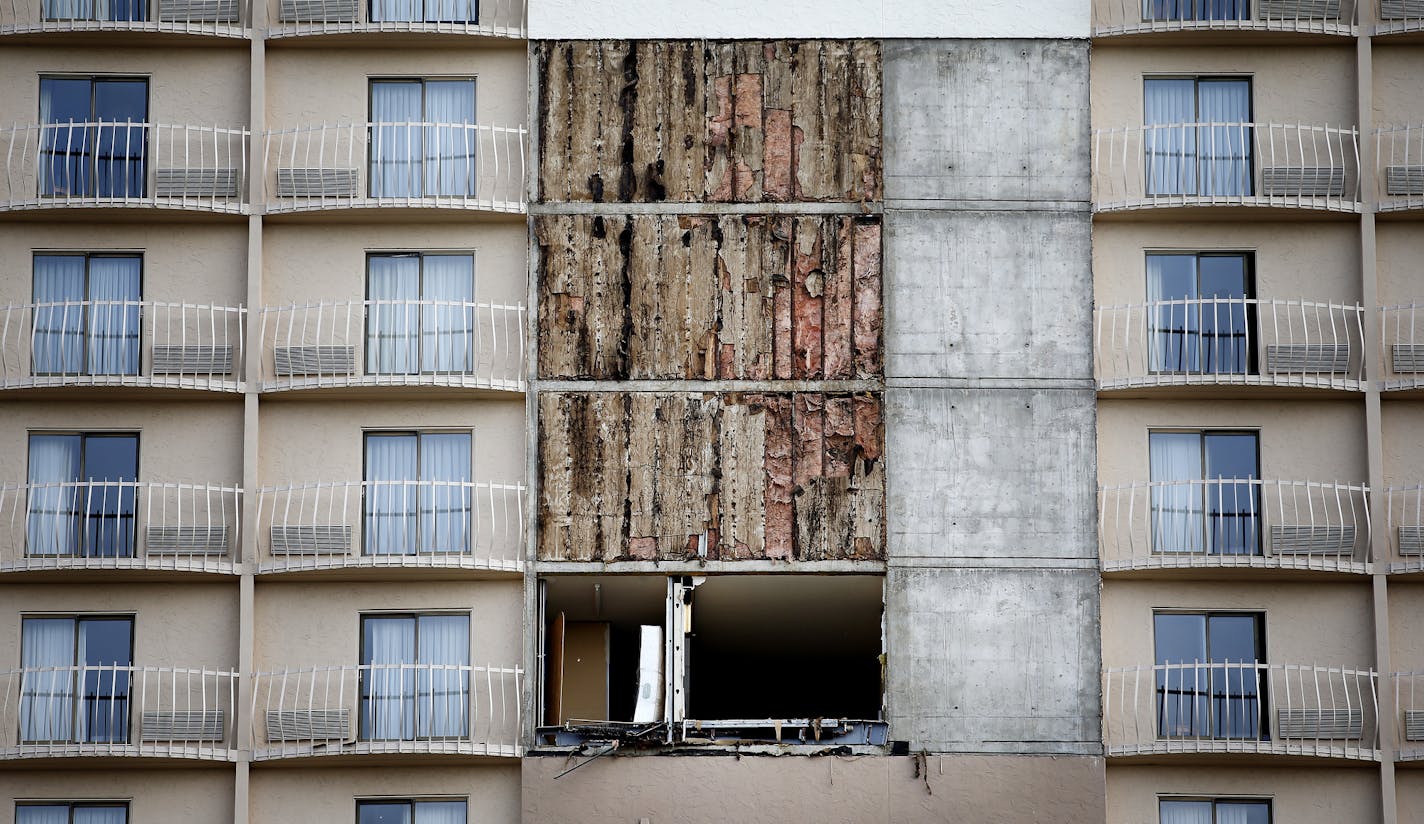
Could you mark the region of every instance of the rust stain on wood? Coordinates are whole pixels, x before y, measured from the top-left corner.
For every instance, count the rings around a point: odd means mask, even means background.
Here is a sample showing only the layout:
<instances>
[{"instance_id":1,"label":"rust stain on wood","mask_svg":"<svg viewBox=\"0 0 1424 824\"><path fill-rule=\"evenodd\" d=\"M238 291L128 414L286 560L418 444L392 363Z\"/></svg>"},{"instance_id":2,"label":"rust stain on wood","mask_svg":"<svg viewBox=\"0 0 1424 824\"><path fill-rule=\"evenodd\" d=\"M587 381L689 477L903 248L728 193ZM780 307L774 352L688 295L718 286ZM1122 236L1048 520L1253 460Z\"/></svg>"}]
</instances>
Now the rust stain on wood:
<instances>
[{"instance_id":1,"label":"rust stain on wood","mask_svg":"<svg viewBox=\"0 0 1424 824\"><path fill-rule=\"evenodd\" d=\"M539 396L540 448L539 557L550 560L747 560L884 559L884 505L883 431L880 396L812 393L712 394L660 393L549 393Z\"/></svg>"},{"instance_id":2,"label":"rust stain on wood","mask_svg":"<svg viewBox=\"0 0 1424 824\"><path fill-rule=\"evenodd\" d=\"M876 216L560 216L536 216L539 292L539 368L541 378L599 380L654 379L818 380L876 379L882 375L880 219Z\"/></svg>"},{"instance_id":3,"label":"rust stain on wood","mask_svg":"<svg viewBox=\"0 0 1424 824\"><path fill-rule=\"evenodd\" d=\"M876 41L602 41L544 41L534 46L541 79L538 99L540 126L540 200L547 201L715 202L874 201L881 199L881 52Z\"/></svg>"}]
</instances>

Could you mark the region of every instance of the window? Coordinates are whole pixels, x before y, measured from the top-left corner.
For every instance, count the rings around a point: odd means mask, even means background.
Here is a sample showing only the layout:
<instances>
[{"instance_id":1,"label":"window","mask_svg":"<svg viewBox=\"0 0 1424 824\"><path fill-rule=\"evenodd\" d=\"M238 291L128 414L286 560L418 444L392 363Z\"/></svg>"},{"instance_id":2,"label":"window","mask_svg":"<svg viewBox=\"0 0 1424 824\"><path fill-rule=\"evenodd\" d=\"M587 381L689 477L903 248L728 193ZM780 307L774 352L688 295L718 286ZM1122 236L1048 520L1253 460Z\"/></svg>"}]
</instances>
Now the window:
<instances>
[{"instance_id":1,"label":"window","mask_svg":"<svg viewBox=\"0 0 1424 824\"><path fill-rule=\"evenodd\" d=\"M371 167L369 175L370 197L462 197L474 195L479 133L475 128L475 79L460 79L430 79L375 80L371 82Z\"/></svg>"},{"instance_id":2,"label":"window","mask_svg":"<svg viewBox=\"0 0 1424 824\"><path fill-rule=\"evenodd\" d=\"M472 373L473 369L474 293L474 257L470 254L380 254L368 256L368 301L366 357L368 374Z\"/></svg>"},{"instance_id":3,"label":"window","mask_svg":"<svg viewBox=\"0 0 1424 824\"><path fill-rule=\"evenodd\" d=\"M95 433L87 434L31 434L29 438L28 479L30 485L27 518L27 555L34 556L123 557L134 556L138 435L131 433Z\"/></svg>"},{"instance_id":4,"label":"window","mask_svg":"<svg viewBox=\"0 0 1424 824\"><path fill-rule=\"evenodd\" d=\"M128 742L129 719L129 687L132 662L133 619L129 617L23 617L22 621L21 656L22 678L20 715L22 743L78 742Z\"/></svg>"},{"instance_id":5,"label":"window","mask_svg":"<svg viewBox=\"0 0 1424 824\"><path fill-rule=\"evenodd\" d=\"M411 555L421 553L461 553L469 551L472 526L471 435L467 432L384 432L367 434L365 443L366 483L365 552L369 555Z\"/></svg>"},{"instance_id":6,"label":"window","mask_svg":"<svg viewBox=\"0 0 1424 824\"><path fill-rule=\"evenodd\" d=\"M1271 818L1270 801L1238 799L1159 799L1160 824L1270 824Z\"/></svg>"},{"instance_id":7,"label":"window","mask_svg":"<svg viewBox=\"0 0 1424 824\"><path fill-rule=\"evenodd\" d=\"M33 260L33 298L36 305L33 326L32 364L34 375L138 375L140 366L139 337L142 259L136 255L36 254Z\"/></svg>"},{"instance_id":8,"label":"window","mask_svg":"<svg viewBox=\"0 0 1424 824\"><path fill-rule=\"evenodd\" d=\"M1258 479L1258 433L1251 432L1216 431L1194 432L1158 432L1149 432L1153 551L1160 554L1261 555L1260 514Z\"/></svg>"},{"instance_id":9,"label":"window","mask_svg":"<svg viewBox=\"0 0 1424 824\"><path fill-rule=\"evenodd\" d=\"M442 615L363 615L362 620L360 739L366 740L404 740L456 738L468 736L470 701L470 616L446 614Z\"/></svg>"},{"instance_id":10,"label":"window","mask_svg":"<svg viewBox=\"0 0 1424 824\"><path fill-rule=\"evenodd\" d=\"M146 186L146 123L148 115L148 80L131 78L45 77L40 78L40 117L44 126L41 137L40 195L112 198L143 197Z\"/></svg>"},{"instance_id":11,"label":"window","mask_svg":"<svg viewBox=\"0 0 1424 824\"><path fill-rule=\"evenodd\" d=\"M1255 308L1247 302L1253 295L1250 256L1243 253L1206 253L1151 253L1147 255L1147 294L1150 305L1150 369L1155 373L1201 374L1255 374Z\"/></svg>"},{"instance_id":12,"label":"window","mask_svg":"<svg viewBox=\"0 0 1424 824\"><path fill-rule=\"evenodd\" d=\"M1255 613L1195 613L1159 612L1154 614L1154 640L1157 675L1159 734L1163 737L1184 737L1226 739L1265 739L1268 729L1261 667L1265 662L1264 617Z\"/></svg>"},{"instance_id":13,"label":"window","mask_svg":"<svg viewBox=\"0 0 1424 824\"><path fill-rule=\"evenodd\" d=\"M430 22L473 24L479 23L479 0L372 0L370 7L370 21L375 22Z\"/></svg>"},{"instance_id":14,"label":"window","mask_svg":"<svg viewBox=\"0 0 1424 824\"><path fill-rule=\"evenodd\" d=\"M1146 195L1249 196L1252 192L1251 86L1248 78L1204 77L1200 78L1151 78L1144 80L1144 149L1146 153Z\"/></svg>"},{"instance_id":15,"label":"window","mask_svg":"<svg viewBox=\"0 0 1424 824\"><path fill-rule=\"evenodd\" d=\"M1143 0L1142 14L1144 22L1165 21L1204 21L1249 20L1251 16L1249 0Z\"/></svg>"},{"instance_id":16,"label":"window","mask_svg":"<svg viewBox=\"0 0 1424 824\"><path fill-rule=\"evenodd\" d=\"M467 820L467 802L463 800L423 800L383 799L357 802L357 824L464 824Z\"/></svg>"},{"instance_id":17,"label":"window","mask_svg":"<svg viewBox=\"0 0 1424 824\"><path fill-rule=\"evenodd\" d=\"M15 818L16 824L128 824L128 805L121 802L95 802L53 803L25 803L17 804Z\"/></svg>"},{"instance_id":18,"label":"window","mask_svg":"<svg viewBox=\"0 0 1424 824\"><path fill-rule=\"evenodd\" d=\"M147 0L42 0L44 19L48 21L123 21L134 22L148 20Z\"/></svg>"}]
</instances>

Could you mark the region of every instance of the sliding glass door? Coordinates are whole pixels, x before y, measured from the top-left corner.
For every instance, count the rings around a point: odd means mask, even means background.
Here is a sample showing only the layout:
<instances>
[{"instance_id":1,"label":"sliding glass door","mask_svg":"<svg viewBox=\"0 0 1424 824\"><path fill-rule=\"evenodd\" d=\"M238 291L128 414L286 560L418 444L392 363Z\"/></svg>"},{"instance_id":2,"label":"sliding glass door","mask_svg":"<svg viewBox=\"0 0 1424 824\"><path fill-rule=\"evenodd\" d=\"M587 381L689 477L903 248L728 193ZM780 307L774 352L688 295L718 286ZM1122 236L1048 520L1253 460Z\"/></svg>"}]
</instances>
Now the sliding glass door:
<instances>
[{"instance_id":1,"label":"sliding glass door","mask_svg":"<svg viewBox=\"0 0 1424 824\"><path fill-rule=\"evenodd\" d=\"M39 195L46 196L132 198L145 196L147 177L148 80L142 79L69 77L41 77L40 82L40 117L43 124L40 145Z\"/></svg>"},{"instance_id":2,"label":"sliding glass door","mask_svg":"<svg viewBox=\"0 0 1424 824\"><path fill-rule=\"evenodd\" d=\"M1160 613L1154 614L1154 638L1158 701L1158 731L1160 736L1252 740L1265 737L1269 729L1260 666L1265 661L1264 638L1261 615L1249 613Z\"/></svg>"},{"instance_id":3,"label":"sliding glass door","mask_svg":"<svg viewBox=\"0 0 1424 824\"><path fill-rule=\"evenodd\" d=\"M1147 255L1147 296L1149 304L1149 358L1152 373L1207 374L1253 374L1255 370L1256 314L1246 301L1253 296L1248 256L1237 253L1152 253Z\"/></svg>"},{"instance_id":4,"label":"sliding glass door","mask_svg":"<svg viewBox=\"0 0 1424 824\"><path fill-rule=\"evenodd\" d=\"M1144 149L1146 157L1146 195L1243 196L1251 195L1253 178L1250 80L1243 78L1151 78L1144 80Z\"/></svg>"},{"instance_id":5,"label":"sliding glass door","mask_svg":"<svg viewBox=\"0 0 1424 824\"><path fill-rule=\"evenodd\" d=\"M475 117L475 83L474 79L406 80L371 81L370 196L376 198L464 197L475 195L478 142Z\"/></svg>"},{"instance_id":6,"label":"sliding glass door","mask_svg":"<svg viewBox=\"0 0 1424 824\"><path fill-rule=\"evenodd\" d=\"M474 308L466 305L474 300L474 260L471 254L381 254L368 257L367 374L468 374L474 370Z\"/></svg>"},{"instance_id":7,"label":"sliding glass door","mask_svg":"<svg viewBox=\"0 0 1424 824\"><path fill-rule=\"evenodd\" d=\"M468 736L470 641L469 615L381 615L362 617L362 659L360 737L364 740L403 740L457 738Z\"/></svg>"},{"instance_id":8,"label":"sliding glass door","mask_svg":"<svg viewBox=\"0 0 1424 824\"><path fill-rule=\"evenodd\" d=\"M1149 434L1153 552L1172 554L1257 555L1261 552L1259 493L1253 481L1258 478L1258 438L1254 432L1153 432Z\"/></svg>"},{"instance_id":9,"label":"sliding glass door","mask_svg":"<svg viewBox=\"0 0 1424 824\"><path fill-rule=\"evenodd\" d=\"M33 295L35 306L33 322L32 367L34 375L138 375L140 366L141 257L133 255L105 255L37 254L33 260Z\"/></svg>"},{"instance_id":10,"label":"sliding glass door","mask_svg":"<svg viewBox=\"0 0 1424 824\"><path fill-rule=\"evenodd\" d=\"M32 743L77 742L123 743L128 741L130 668L132 664L132 618L123 617L35 617L22 620L21 742Z\"/></svg>"},{"instance_id":11,"label":"sliding glass door","mask_svg":"<svg viewBox=\"0 0 1424 824\"><path fill-rule=\"evenodd\" d=\"M472 478L470 433L437 432L433 433L371 433L366 436L366 485L365 552L369 555L402 555L468 552L470 543L472 492L468 485Z\"/></svg>"},{"instance_id":12,"label":"sliding glass door","mask_svg":"<svg viewBox=\"0 0 1424 824\"><path fill-rule=\"evenodd\" d=\"M136 541L136 495L138 436L133 434L96 433L92 434L32 434L29 439L28 480L30 486L27 513L27 555L102 558L126 558L134 556Z\"/></svg>"}]
</instances>

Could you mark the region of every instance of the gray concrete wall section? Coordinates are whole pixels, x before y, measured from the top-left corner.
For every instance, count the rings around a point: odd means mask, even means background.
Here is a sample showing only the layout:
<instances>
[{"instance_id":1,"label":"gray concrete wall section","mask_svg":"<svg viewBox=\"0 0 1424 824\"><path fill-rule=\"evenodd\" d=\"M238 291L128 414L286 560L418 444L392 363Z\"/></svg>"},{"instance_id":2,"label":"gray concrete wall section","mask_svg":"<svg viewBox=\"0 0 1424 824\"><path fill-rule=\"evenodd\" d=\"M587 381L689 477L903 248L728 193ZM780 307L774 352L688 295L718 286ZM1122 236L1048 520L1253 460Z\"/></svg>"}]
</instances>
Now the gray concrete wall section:
<instances>
[{"instance_id":1,"label":"gray concrete wall section","mask_svg":"<svg viewBox=\"0 0 1424 824\"><path fill-rule=\"evenodd\" d=\"M1088 51L1087 41L940 41L888 42L884 50L887 441L890 502L887 594L888 710L893 736L928 752L1100 754L1099 578L1097 569L1091 319L1091 222L1089 202Z\"/></svg>"}]
</instances>

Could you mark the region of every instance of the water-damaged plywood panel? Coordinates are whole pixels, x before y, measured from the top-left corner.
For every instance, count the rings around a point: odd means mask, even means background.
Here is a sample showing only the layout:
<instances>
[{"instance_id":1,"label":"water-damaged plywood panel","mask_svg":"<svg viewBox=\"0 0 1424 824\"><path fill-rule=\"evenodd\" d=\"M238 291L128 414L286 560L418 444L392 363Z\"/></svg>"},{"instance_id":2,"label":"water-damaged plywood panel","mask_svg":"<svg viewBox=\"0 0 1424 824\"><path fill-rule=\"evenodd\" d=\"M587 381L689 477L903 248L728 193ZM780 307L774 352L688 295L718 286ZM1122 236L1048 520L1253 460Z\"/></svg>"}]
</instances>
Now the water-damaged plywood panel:
<instances>
[{"instance_id":1,"label":"water-damaged plywood panel","mask_svg":"<svg viewBox=\"0 0 1424 824\"><path fill-rule=\"evenodd\" d=\"M883 427L880 397L874 394L772 393L755 394L637 393L579 393L544 393L539 398L541 479L539 557L544 560L770 560L884 559L884 508Z\"/></svg>"},{"instance_id":2,"label":"water-damaged plywood panel","mask_svg":"<svg viewBox=\"0 0 1424 824\"><path fill-rule=\"evenodd\" d=\"M608 380L639 379L833 380L874 379L882 375L881 230L879 217L748 215L699 216L617 215L613 216L539 216L534 224L539 253L539 368L541 378Z\"/></svg>"},{"instance_id":3,"label":"water-damaged plywood panel","mask_svg":"<svg viewBox=\"0 0 1424 824\"><path fill-rule=\"evenodd\" d=\"M873 201L881 198L881 52L877 40L803 41L602 41L543 41L534 46L539 68L540 196L541 201L644 202L736 202Z\"/></svg>"}]
</instances>

